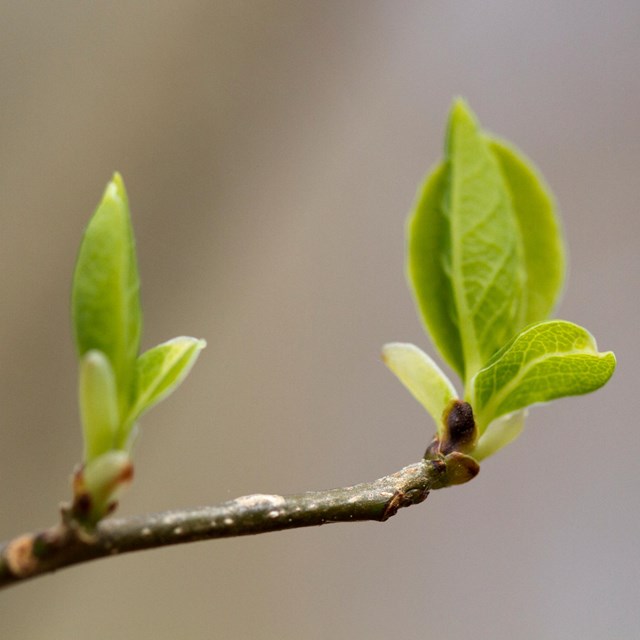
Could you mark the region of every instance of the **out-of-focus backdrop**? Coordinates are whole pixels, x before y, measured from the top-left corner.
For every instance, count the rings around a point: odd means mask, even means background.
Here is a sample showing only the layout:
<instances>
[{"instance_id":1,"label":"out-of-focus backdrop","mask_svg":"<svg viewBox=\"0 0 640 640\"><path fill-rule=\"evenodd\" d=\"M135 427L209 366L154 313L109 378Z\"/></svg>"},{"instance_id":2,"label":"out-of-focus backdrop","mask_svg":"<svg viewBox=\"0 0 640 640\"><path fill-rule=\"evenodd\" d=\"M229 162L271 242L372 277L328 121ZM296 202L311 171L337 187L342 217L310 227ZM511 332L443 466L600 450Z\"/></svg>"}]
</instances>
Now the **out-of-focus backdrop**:
<instances>
[{"instance_id":1,"label":"out-of-focus backdrop","mask_svg":"<svg viewBox=\"0 0 640 640\"><path fill-rule=\"evenodd\" d=\"M534 409L522 438L485 464L479 477L467 486L442 491L388 522L333 526L186 546L94 562L28 583L0 594L0 635L3 639L134 638L386 639L390 638L623 639L637 637L640 620L638 375L640 96L640 5L637 1L299 2L288 1L76 2L5 2L0 3L0 539L53 523L81 448L76 403L76 371L69 317L70 279L81 234L114 169L121 171L128 186L138 244L145 320L144 348L181 333L206 338L209 345L183 388L144 419L136 459L136 481L120 506L123 515L218 502L250 492L290 493L371 480L419 459L433 430L426 415L381 363L378 350L385 341L413 341L434 353L420 326L404 278L404 225L417 185L441 153L445 118L452 96L465 95L485 127L515 142L539 165L560 202L570 254L570 274L559 316L583 324L618 355L619 369L604 391Z\"/></svg>"}]
</instances>

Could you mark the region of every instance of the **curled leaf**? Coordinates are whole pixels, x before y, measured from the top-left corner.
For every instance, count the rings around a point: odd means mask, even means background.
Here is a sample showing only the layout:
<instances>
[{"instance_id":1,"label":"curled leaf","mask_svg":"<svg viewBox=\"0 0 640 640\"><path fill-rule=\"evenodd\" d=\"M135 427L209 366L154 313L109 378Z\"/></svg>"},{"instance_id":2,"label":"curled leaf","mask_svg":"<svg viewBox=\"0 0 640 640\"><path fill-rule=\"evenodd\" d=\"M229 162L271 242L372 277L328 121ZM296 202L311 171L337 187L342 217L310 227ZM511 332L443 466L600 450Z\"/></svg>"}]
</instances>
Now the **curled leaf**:
<instances>
[{"instance_id":1,"label":"curled leaf","mask_svg":"<svg viewBox=\"0 0 640 640\"><path fill-rule=\"evenodd\" d=\"M86 464L113 448L119 426L119 420L118 401L114 373L107 357L101 352L97 350L90 350L81 357L80 364L79 389L79 400L84 440L84 460Z\"/></svg>"}]
</instances>

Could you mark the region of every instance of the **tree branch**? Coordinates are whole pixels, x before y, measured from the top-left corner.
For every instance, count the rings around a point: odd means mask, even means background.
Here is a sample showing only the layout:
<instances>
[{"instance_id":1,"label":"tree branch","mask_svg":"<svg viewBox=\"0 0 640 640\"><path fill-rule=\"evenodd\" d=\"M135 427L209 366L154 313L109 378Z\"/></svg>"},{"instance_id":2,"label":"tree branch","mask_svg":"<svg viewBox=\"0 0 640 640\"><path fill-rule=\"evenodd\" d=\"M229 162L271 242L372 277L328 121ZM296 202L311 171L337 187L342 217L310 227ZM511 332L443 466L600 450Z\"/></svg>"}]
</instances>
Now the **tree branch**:
<instances>
[{"instance_id":1,"label":"tree branch","mask_svg":"<svg viewBox=\"0 0 640 640\"><path fill-rule=\"evenodd\" d=\"M25 534L0 545L0 588L49 572L94 559L135 551L209 539L249 535L302 527L315 526L333 522L384 521L396 514L399 509L424 501L430 491L459 482L453 479L444 460L434 459L419 462L378 480L349 487L287 496L258 494L245 496L214 506L172 511L149 515L101 521L93 531L82 528L64 509L61 523L42 532Z\"/></svg>"}]
</instances>

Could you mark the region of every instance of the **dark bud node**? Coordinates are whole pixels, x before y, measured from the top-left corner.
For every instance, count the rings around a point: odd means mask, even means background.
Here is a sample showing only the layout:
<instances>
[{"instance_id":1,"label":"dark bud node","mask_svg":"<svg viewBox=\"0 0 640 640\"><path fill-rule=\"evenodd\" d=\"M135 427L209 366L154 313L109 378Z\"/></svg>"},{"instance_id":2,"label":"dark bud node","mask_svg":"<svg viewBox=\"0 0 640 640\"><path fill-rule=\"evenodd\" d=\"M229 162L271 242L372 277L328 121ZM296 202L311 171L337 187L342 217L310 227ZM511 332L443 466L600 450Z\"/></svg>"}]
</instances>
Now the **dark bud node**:
<instances>
[{"instance_id":1,"label":"dark bud node","mask_svg":"<svg viewBox=\"0 0 640 640\"><path fill-rule=\"evenodd\" d=\"M453 400L445 412L445 422L446 432L440 447L440 453L447 454L453 451L464 451L472 447L476 438L476 427L472 408L470 404L466 402L458 400Z\"/></svg>"}]
</instances>

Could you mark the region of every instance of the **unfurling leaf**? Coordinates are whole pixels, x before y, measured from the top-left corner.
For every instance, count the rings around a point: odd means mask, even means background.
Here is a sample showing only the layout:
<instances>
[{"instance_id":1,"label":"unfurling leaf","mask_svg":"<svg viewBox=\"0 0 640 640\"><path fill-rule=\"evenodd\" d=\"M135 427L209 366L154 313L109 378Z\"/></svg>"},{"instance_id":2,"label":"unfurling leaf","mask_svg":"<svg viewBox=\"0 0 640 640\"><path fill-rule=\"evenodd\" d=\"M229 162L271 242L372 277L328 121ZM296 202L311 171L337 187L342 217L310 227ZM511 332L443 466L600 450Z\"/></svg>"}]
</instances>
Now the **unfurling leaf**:
<instances>
[{"instance_id":1,"label":"unfurling leaf","mask_svg":"<svg viewBox=\"0 0 640 640\"><path fill-rule=\"evenodd\" d=\"M482 370L478 372L473 381L473 404L481 433L489 422L499 417L535 404L566 396L584 394L595 390L607 383L615 368L615 357L612 352L599 353L594 338L585 329L569 322L557 320L540 323L528 327L501 349Z\"/></svg>"},{"instance_id":2,"label":"unfurling leaf","mask_svg":"<svg viewBox=\"0 0 640 640\"><path fill-rule=\"evenodd\" d=\"M141 313L139 295L139 280L127 197L121 175L115 174L105 191L104 195L84 234L74 274L72 294L72 312L77 348L80 357L91 350L98 350L108 358L115 375L120 414L124 415L128 408L132 386L135 362L138 352L141 328Z\"/></svg>"},{"instance_id":3,"label":"unfurling leaf","mask_svg":"<svg viewBox=\"0 0 640 640\"><path fill-rule=\"evenodd\" d=\"M455 389L450 381L434 361L425 353L414 345L405 343L390 343L383 347L383 359L385 363L416 399L428 412L436 423L438 435L442 437L443 429L443 412L457 396Z\"/></svg>"}]
</instances>

